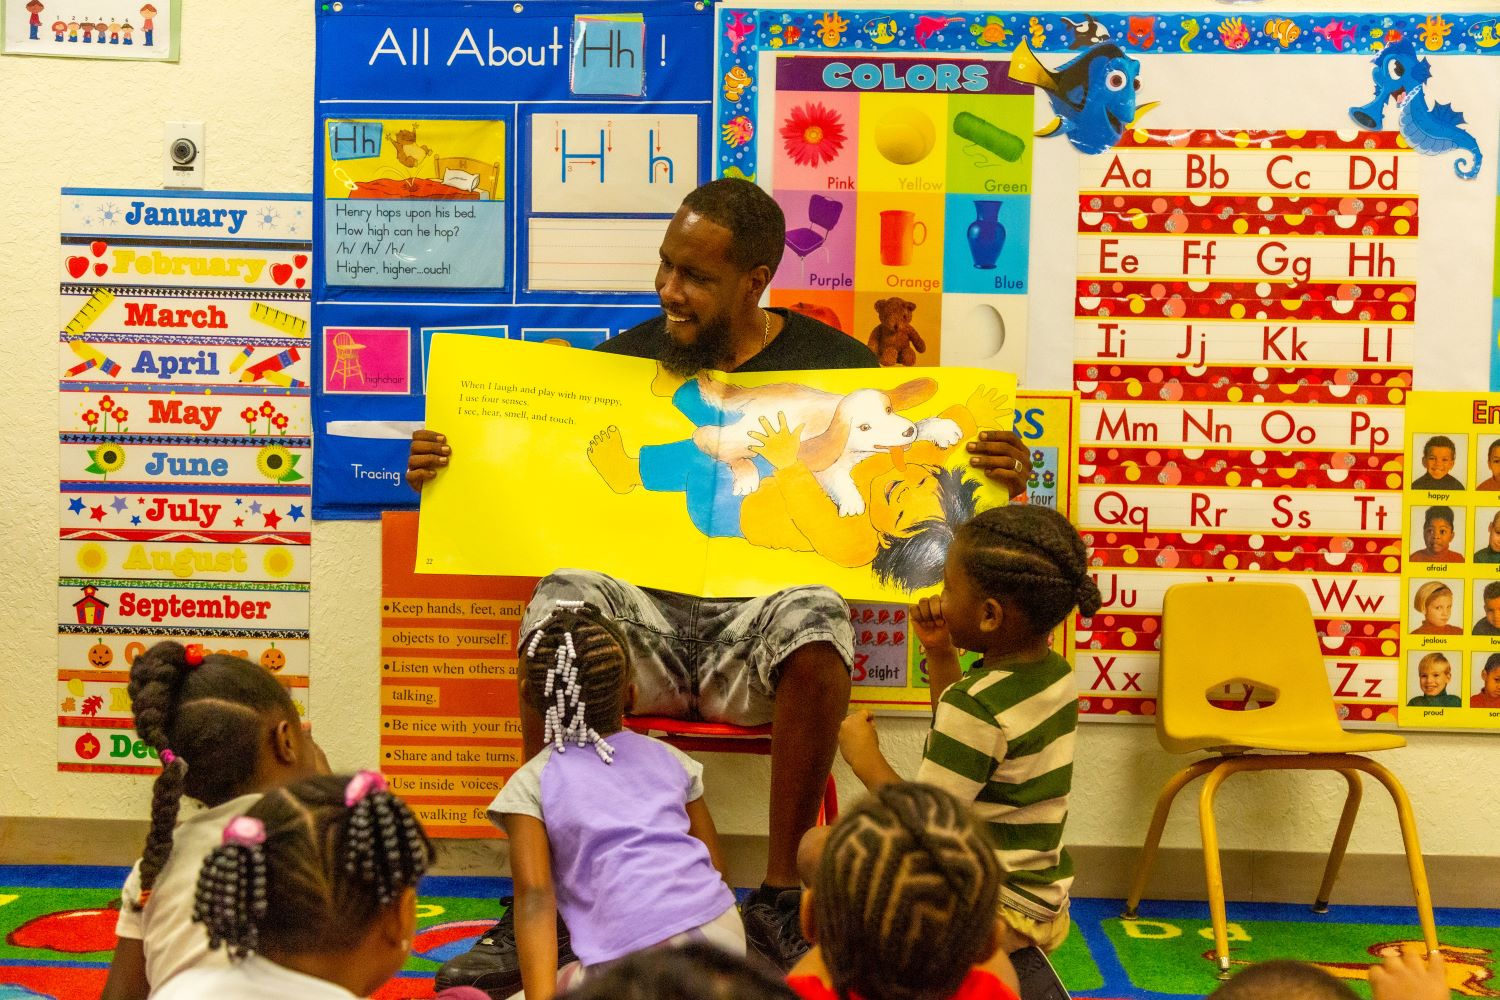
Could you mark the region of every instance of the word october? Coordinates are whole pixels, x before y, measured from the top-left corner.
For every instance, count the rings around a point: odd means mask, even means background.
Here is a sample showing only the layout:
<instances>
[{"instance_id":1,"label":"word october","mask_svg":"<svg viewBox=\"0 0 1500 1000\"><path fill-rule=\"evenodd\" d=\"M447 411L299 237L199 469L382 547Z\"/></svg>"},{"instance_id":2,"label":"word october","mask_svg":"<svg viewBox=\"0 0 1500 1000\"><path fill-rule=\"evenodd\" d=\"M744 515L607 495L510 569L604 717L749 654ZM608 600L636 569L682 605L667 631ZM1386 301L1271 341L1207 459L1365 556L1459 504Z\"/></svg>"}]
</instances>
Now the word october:
<instances>
[{"instance_id":1,"label":"word october","mask_svg":"<svg viewBox=\"0 0 1500 1000\"><path fill-rule=\"evenodd\" d=\"M929 64L916 63L903 67L894 61L880 64L832 62L823 68L822 83L830 89L843 89L852 86L860 90L898 91L902 90L951 92L960 90L975 92L986 91L988 84L987 68L981 64L971 63L962 66L948 63Z\"/></svg>"}]
</instances>

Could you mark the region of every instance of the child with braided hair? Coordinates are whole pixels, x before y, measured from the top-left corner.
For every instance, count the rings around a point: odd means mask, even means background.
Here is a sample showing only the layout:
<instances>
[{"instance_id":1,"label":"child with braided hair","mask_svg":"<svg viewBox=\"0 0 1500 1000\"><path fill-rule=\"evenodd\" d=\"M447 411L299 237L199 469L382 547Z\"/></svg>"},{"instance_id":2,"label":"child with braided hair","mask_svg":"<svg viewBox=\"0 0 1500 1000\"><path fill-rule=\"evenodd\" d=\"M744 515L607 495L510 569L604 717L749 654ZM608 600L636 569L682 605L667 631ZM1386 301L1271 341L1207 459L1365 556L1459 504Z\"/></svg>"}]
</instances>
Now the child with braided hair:
<instances>
[{"instance_id":1,"label":"child with braided hair","mask_svg":"<svg viewBox=\"0 0 1500 1000\"><path fill-rule=\"evenodd\" d=\"M547 1000L601 966L647 948L703 941L743 955L746 941L732 892L725 886L714 824L702 797L702 766L666 743L623 729L623 716L634 694L626 642L612 621L582 601L561 601L550 615L520 643L520 691L523 702L545 719L545 747L510 777L489 808L491 819L508 832L514 885L515 925L523 988L526 1000ZM564 917L578 961L558 970L557 914Z\"/></svg>"},{"instance_id":2,"label":"child with braided hair","mask_svg":"<svg viewBox=\"0 0 1500 1000\"><path fill-rule=\"evenodd\" d=\"M206 936L190 918L201 859L218 844L222 830L231 818L247 810L267 789L327 770L327 761L304 727L288 693L266 668L234 656L206 653L201 647L164 640L137 656L131 666L129 687L136 730L141 740L158 754L164 766L153 787L151 820L143 855L125 882L117 927L117 946L102 1000L141 1000L181 971L201 963L224 965L223 953L210 953Z\"/></svg>"},{"instance_id":3,"label":"child with braided hair","mask_svg":"<svg viewBox=\"0 0 1500 1000\"><path fill-rule=\"evenodd\" d=\"M401 968L409 952L416 927L416 887L435 855L421 824L376 771L362 771L354 775L323 775L271 790L225 826L220 843L202 863L192 917L206 929L209 946L231 956L228 966L199 966L179 974L152 995L159 1000L285 1000L289 997L334 1000L369 996Z\"/></svg>"},{"instance_id":4,"label":"child with braided hair","mask_svg":"<svg viewBox=\"0 0 1500 1000\"><path fill-rule=\"evenodd\" d=\"M806 1000L1015 1000L1018 985L1015 972L1001 947L995 913L1002 880L995 854L966 807L948 793L929 785L900 782L880 786L830 827L815 828L803 837L798 864L807 887L801 898L803 935L814 945L787 977L789 986Z\"/></svg>"},{"instance_id":5,"label":"child with braided hair","mask_svg":"<svg viewBox=\"0 0 1500 1000\"><path fill-rule=\"evenodd\" d=\"M946 790L971 807L988 828L1004 878L998 909L1008 954L1031 945L1050 953L1067 937L1072 863L1062 843L1072 772L1078 698L1070 664L1050 648L1050 633L1077 607L1086 618L1098 610L1102 598L1088 571L1086 547L1073 526L1053 509L1027 504L1015 504L983 511L959 529L946 557L943 593L922 599L911 611L912 626L926 653L934 718L917 779ZM871 713L856 710L841 727L840 751L869 789L900 779L881 753ZM958 650L981 652L983 659L962 676Z\"/></svg>"}]
</instances>

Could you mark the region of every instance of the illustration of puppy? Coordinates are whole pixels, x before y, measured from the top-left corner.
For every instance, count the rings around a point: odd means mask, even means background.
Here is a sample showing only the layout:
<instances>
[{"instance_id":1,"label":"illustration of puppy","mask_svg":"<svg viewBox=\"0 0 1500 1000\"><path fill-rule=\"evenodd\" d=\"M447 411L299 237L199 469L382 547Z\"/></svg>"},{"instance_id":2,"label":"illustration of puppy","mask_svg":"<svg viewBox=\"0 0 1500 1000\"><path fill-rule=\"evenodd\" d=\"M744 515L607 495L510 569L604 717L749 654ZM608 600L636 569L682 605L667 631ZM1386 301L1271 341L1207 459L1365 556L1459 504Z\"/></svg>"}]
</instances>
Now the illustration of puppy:
<instances>
[{"instance_id":1,"label":"illustration of puppy","mask_svg":"<svg viewBox=\"0 0 1500 1000\"><path fill-rule=\"evenodd\" d=\"M739 416L723 426L702 426L693 435L694 444L707 455L731 466L733 494L744 497L757 490L761 479L754 463L756 441L748 434L761 431L761 419L774 427L783 414L788 428L802 427L802 441L798 456L845 518L865 512L865 501L850 476L855 465L869 455L925 440L947 449L963 435L957 422L936 416L914 422L900 414L930 399L938 389L935 380L925 378L908 381L888 391L864 387L843 395L786 382L756 387L731 386L699 375L703 398L710 405Z\"/></svg>"}]
</instances>

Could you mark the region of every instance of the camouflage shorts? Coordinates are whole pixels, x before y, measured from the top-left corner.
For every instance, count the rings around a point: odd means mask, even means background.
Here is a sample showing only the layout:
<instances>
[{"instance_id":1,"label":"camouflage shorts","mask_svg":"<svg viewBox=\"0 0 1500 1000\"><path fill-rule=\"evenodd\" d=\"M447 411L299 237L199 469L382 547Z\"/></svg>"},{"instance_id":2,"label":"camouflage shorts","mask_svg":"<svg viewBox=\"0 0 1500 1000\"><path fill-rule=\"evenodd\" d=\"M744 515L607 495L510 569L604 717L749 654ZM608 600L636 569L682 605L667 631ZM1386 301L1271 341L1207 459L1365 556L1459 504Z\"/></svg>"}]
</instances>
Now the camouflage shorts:
<instances>
[{"instance_id":1,"label":"camouflage shorts","mask_svg":"<svg viewBox=\"0 0 1500 1000\"><path fill-rule=\"evenodd\" d=\"M541 579L521 623L522 638L540 624L559 600L584 600L619 622L627 638L636 688L635 713L759 726L772 720L774 695L782 663L797 647L814 642L830 642L848 667L853 659L854 638L847 605L832 589L820 586L792 587L761 598L704 599L665 591L643 589L593 571L564 569Z\"/></svg>"}]
</instances>

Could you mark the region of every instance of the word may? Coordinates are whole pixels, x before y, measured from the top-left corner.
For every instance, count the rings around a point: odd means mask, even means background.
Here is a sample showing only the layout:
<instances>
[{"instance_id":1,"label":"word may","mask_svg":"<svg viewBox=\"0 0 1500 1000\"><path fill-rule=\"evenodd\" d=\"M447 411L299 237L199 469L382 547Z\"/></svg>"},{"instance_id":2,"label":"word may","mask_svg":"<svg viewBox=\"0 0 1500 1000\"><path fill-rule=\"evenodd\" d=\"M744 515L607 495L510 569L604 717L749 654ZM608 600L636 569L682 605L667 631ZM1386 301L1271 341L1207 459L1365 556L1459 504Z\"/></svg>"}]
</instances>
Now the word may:
<instances>
[{"instance_id":1,"label":"word may","mask_svg":"<svg viewBox=\"0 0 1500 1000\"><path fill-rule=\"evenodd\" d=\"M237 547L230 550L200 550L185 548L176 551L153 549L149 551L144 544L134 544L120 568L128 570L146 570L169 571L173 576L184 579L190 578L196 573L245 573L249 569L244 551Z\"/></svg>"},{"instance_id":2,"label":"word may","mask_svg":"<svg viewBox=\"0 0 1500 1000\"><path fill-rule=\"evenodd\" d=\"M248 211L243 209L168 207L158 208L139 201L131 201L131 208L125 217L125 222L130 225L203 227L210 228L224 228L225 216L230 220L226 232L232 235L239 231Z\"/></svg>"},{"instance_id":3,"label":"word may","mask_svg":"<svg viewBox=\"0 0 1500 1000\"><path fill-rule=\"evenodd\" d=\"M224 407L189 404L185 404L179 399L174 399L164 402L153 398L150 402L150 423L179 424L194 424L206 432L212 429Z\"/></svg>"},{"instance_id":4,"label":"word may","mask_svg":"<svg viewBox=\"0 0 1500 1000\"><path fill-rule=\"evenodd\" d=\"M528 46L507 46L496 43L494 29L489 29L487 36L487 56L468 28L464 28L443 65L450 66L460 57L472 57L478 66L557 66L564 46L560 40L558 26L553 25L551 42ZM381 56L394 56L401 66L430 66L431 28L411 28L409 50L404 50L393 29L388 26L381 36L367 63L372 66Z\"/></svg>"},{"instance_id":5,"label":"word may","mask_svg":"<svg viewBox=\"0 0 1500 1000\"><path fill-rule=\"evenodd\" d=\"M133 269L140 274L175 275L189 274L198 277L238 277L243 272L245 283L252 284L258 280L266 265L267 260L254 258L170 256L155 249L148 255L125 249L113 249L114 260L113 271L122 272Z\"/></svg>"}]
</instances>

